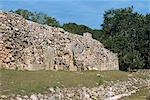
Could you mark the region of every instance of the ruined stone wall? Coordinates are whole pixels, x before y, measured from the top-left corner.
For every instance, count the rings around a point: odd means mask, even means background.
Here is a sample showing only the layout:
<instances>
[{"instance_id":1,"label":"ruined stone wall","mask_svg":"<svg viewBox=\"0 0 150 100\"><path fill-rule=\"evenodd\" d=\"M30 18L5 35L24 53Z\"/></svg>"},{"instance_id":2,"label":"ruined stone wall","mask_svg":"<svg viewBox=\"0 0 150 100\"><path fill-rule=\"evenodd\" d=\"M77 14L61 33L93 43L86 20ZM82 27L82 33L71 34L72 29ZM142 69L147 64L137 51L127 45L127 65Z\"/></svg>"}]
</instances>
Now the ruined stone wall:
<instances>
[{"instance_id":1,"label":"ruined stone wall","mask_svg":"<svg viewBox=\"0 0 150 100\"><path fill-rule=\"evenodd\" d=\"M26 20L20 16L12 13L0 12L0 68L10 69L29 70L37 70L41 69L50 70L68 70L72 71L83 70L118 70L119 68L117 55L106 49L104 47L100 42L94 39L92 39L92 35L90 33L86 33L85 32L83 36L81 36L67 32L60 28L51 27L46 25L42 25Z\"/></svg>"}]
</instances>

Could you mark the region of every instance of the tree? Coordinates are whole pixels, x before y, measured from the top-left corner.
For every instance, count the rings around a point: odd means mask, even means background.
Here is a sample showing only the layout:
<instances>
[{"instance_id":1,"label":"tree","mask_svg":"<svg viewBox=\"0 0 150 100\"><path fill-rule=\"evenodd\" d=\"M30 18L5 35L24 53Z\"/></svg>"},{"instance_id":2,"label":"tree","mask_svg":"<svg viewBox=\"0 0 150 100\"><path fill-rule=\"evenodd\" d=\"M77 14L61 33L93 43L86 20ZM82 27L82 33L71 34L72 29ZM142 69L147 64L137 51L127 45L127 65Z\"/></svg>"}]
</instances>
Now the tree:
<instances>
[{"instance_id":1,"label":"tree","mask_svg":"<svg viewBox=\"0 0 150 100\"><path fill-rule=\"evenodd\" d=\"M57 19L47 16L45 17L46 23L47 25L52 26L61 27L61 26L58 21L55 20Z\"/></svg>"},{"instance_id":2,"label":"tree","mask_svg":"<svg viewBox=\"0 0 150 100\"><path fill-rule=\"evenodd\" d=\"M63 24L63 27L66 31L80 35L83 35L83 33L88 32L92 32L92 29L84 25L79 25L75 23L65 23L67 24Z\"/></svg>"},{"instance_id":3,"label":"tree","mask_svg":"<svg viewBox=\"0 0 150 100\"><path fill-rule=\"evenodd\" d=\"M30 20L30 18L33 14L33 13L27 10L21 9L17 9L16 11L12 11L12 9L10 12L16 13L22 16L26 19Z\"/></svg>"},{"instance_id":4,"label":"tree","mask_svg":"<svg viewBox=\"0 0 150 100\"><path fill-rule=\"evenodd\" d=\"M147 68L149 65L150 60L148 56L146 55L149 55L149 51L148 48L150 47L149 44L149 36L150 32L148 27L149 15L146 15L146 17L143 15L133 12L133 7L129 7L127 8L115 9L115 10L113 9L106 11L104 15L104 22L102 25L102 29L104 33L108 38L106 38L105 43L104 41L105 46L114 52L117 52L119 57L120 69L122 70L126 70L129 68L133 69L136 68Z\"/></svg>"},{"instance_id":5,"label":"tree","mask_svg":"<svg viewBox=\"0 0 150 100\"><path fill-rule=\"evenodd\" d=\"M25 19L30 20L36 22L40 24L44 24L55 27L60 27L60 25L58 21L56 19L49 16L48 15L41 12L32 12L27 10L21 9L17 9L19 10L13 11L10 12L16 13L24 17Z\"/></svg>"}]
</instances>

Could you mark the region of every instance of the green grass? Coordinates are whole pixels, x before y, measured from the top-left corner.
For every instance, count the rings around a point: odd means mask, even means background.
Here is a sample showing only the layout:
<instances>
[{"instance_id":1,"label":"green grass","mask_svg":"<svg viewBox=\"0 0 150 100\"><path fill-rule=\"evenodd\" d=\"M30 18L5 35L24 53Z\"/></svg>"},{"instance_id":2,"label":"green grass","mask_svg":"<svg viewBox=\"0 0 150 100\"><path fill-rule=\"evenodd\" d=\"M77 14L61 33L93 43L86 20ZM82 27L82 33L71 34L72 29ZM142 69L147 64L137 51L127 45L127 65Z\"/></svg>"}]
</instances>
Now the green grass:
<instances>
[{"instance_id":1,"label":"green grass","mask_svg":"<svg viewBox=\"0 0 150 100\"><path fill-rule=\"evenodd\" d=\"M92 87L102 84L104 80L108 81L113 80L113 81L118 80L126 80L128 76L129 73L120 71L96 71L78 72L59 71L22 71L4 70L0 70L0 79L1 83L0 88L1 94L19 93L22 94L29 94L33 92L43 92L49 87L57 87L55 86L62 87L75 87L79 86ZM97 74L101 74L100 75L98 78Z\"/></svg>"}]
</instances>

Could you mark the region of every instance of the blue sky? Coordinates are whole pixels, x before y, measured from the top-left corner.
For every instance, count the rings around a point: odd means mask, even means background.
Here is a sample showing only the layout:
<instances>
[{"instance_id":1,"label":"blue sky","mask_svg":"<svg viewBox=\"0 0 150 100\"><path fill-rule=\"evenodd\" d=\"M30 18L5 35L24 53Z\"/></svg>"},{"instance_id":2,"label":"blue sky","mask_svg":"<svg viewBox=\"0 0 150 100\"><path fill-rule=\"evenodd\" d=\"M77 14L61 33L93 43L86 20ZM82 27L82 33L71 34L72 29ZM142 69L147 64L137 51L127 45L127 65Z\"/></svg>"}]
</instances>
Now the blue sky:
<instances>
[{"instance_id":1,"label":"blue sky","mask_svg":"<svg viewBox=\"0 0 150 100\"><path fill-rule=\"evenodd\" d=\"M121 8L128 7L133 5L134 7L134 11L136 11L143 14L150 13L150 0L0 0L0 9L3 10L13 10L21 8L33 11L43 12L55 18L61 23L74 22L78 24L83 24L88 26L92 28L99 28L103 21L103 17L104 11L108 10L112 8Z\"/></svg>"}]
</instances>

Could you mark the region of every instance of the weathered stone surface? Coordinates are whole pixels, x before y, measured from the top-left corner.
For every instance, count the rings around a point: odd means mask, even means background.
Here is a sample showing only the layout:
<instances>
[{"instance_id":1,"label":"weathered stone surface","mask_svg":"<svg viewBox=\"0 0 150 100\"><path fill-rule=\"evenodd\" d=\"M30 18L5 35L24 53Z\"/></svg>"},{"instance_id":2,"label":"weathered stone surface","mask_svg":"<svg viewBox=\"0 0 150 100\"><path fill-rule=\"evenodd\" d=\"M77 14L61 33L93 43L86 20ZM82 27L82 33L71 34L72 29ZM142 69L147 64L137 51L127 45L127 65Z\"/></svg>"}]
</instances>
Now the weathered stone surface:
<instances>
[{"instance_id":1,"label":"weathered stone surface","mask_svg":"<svg viewBox=\"0 0 150 100\"><path fill-rule=\"evenodd\" d=\"M81 36L74 34L69 33L60 28L50 27L51 26L42 25L26 20L20 16L12 13L0 12L0 67L3 68L9 69L28 70L37 70L41 69L50 70L68 70L72 71L85 70L117 70L119 69L118 64L118 59L117 55L106 49L104 47L100 42L94 39L92 39L92 35L89 33L85 33Z\"/></svg>"},{"instance_id":2,"label":"weathered stone surface","mask_svg":"<svg viewBox=\"0 0 150 100\"><path fill-rule=\"evenodd\" d=\"M142 69L140 70L141 69L137 70L136 74L137 73L139 73L143 75L146 75L150 76L150 69L146 69L144 70Z\"/></svg>"},{"instance_id":3,"label":"weathered stone surface","mask_svg":"<svg viewBox=\"0 0 150 100\"><path fill-rule=\"evenodd\" d=\"M30 96L31 100L39 100L37 95L35 94L33 94Z\"/></svg>"}]
</instances>

